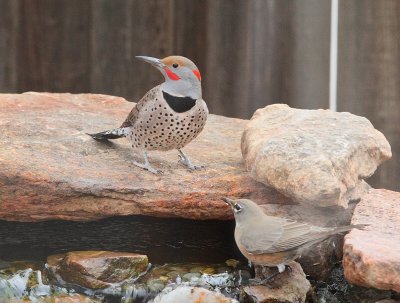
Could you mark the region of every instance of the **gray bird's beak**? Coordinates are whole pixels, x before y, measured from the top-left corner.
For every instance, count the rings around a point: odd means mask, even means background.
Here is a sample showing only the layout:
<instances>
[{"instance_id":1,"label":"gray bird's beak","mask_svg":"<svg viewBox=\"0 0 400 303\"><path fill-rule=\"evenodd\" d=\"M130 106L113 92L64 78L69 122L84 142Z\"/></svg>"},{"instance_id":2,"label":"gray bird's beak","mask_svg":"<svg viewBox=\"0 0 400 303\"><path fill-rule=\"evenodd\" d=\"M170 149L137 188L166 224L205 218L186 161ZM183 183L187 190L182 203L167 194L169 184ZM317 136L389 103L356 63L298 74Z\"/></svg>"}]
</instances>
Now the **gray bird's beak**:
<instances>
[{"instance_id":1,"label":"gray bird's beak","mask_svg":"<svg viewBox=\"0 0 400 303\"><path fill-rule=\"evenodd\" d=\"M165 65L160 59L152 57L144 56L136 56L137 59L144 61L148 63L149 63L155 67L159 69L163 69L165 66Z\"/></svg>"},{"instance_id":2,"label":"gray bird's beak","mask_svg":"<svg viewBox=\"0 0 400 303\"><path fill-rule=\"evenodd\" d=\"M224 202L232 207L233 207L235 203L234 200L230 199L226 197L223 197L222 199Z\"/></svg>"}]
</instances>

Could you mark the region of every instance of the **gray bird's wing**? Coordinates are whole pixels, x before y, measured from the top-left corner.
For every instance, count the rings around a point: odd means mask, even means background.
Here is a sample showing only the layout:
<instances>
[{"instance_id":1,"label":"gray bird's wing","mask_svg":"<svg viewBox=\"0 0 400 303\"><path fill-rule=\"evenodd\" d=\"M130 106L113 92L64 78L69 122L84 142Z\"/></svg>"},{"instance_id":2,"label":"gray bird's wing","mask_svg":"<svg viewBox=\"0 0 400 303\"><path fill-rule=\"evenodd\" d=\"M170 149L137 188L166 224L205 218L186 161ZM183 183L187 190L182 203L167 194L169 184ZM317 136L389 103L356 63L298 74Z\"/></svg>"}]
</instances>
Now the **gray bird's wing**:
<instances>
[{"instance_id":1,"label":"gray bird's wing","mask_svg":"<svg viewBox=\"0 0 400 303\"><path fill-rule=\"evenodd\" d=\"M133 126L139 117L140 111L144 106L155 99L159 91L159 86L156 86L145 94L140 101L136 104L127 117L120 127L121 128Z\"/></svg>"},{"instance_id":2,"label":"gray bird's wing","mask_svg":"<svg viewBox=\"0 0 400 303\"><path fill-rule=\"evenodd\" d=\"M252 254L275 253L292 249L305 244L325 237L330 234L331 229L312 226L307 224L289 220L282 218L268 217L257 224L252 224L251 228L247 227L242 230L242 236L240 239L241 244Z\"/></svg>"},{"instance_id":3,"label":"gray bird's wing","mask_svg":"<svg viewBox=\"0 0 400 303\"><path fill-rule=\"evenodd\" d=\"M279 239L282 236L283 230L280 223L280 218L271 217L270 216L271 220L266 220L254 221L250 224L242 225L236 228L240 228L240 238L238 239L241 245L249 252L254 254L261 253L266 250L270 249Z\"/></svg>"}]
</instances>

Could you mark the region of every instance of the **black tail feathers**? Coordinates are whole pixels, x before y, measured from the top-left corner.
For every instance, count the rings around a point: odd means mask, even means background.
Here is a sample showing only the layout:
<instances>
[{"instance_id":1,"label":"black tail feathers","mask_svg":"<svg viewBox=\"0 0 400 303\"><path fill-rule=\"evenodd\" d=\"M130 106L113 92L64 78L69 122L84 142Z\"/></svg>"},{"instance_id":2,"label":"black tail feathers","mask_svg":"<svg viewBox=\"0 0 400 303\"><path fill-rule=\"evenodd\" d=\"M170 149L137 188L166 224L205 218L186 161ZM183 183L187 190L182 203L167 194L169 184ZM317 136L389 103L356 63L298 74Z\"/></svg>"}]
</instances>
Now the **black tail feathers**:
<instances>
[{"instance_id":1,"label":"black tail feathers","mask_svg":"<svg viewBox=\"0 0 400 303\"><path fill-rule=\"evenodd\" d=\"M93 134L86 133L89 135L94 139L100 141L106 141L110 139L118 139L126 136L123 128L119 128L111 130L110 130Z\"/></svg>"}]
</instances>

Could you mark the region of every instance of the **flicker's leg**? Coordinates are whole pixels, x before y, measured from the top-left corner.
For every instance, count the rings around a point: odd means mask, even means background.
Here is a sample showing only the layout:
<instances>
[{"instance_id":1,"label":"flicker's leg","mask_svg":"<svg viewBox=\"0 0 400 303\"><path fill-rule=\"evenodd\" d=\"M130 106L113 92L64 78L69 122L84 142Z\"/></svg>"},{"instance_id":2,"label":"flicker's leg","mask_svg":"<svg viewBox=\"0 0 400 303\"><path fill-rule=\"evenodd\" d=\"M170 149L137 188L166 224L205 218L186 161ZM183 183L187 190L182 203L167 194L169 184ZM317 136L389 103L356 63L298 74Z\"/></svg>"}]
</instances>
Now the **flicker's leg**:
<instances>
[{"instance_id":1,"label":"flicker's leg","mask_svg":"<svg viewBox=\"0 0 400 303\"><path fill-rule=\"evenodd\" d=\"M144 163L140 163L135 161L132 161L133 164L150 172L154 174L162 174L163 172L152 167L149 162L146 149L145 151L144 149L143 153L144 157Z\"/></svg>"},{"instance_id":2,"label":"flicker's leg","mask_svg":"<svg viewBox=\"0 0 400 303\"><path fill-rule=\"evenodd\" d=\"M180 159L179 162L184 165L188 167L191 170L195 170L200 169L205 167L203 166L199 166L193 165L185 153L180 149L178 149Z\"/></svg>"}]
</instances>

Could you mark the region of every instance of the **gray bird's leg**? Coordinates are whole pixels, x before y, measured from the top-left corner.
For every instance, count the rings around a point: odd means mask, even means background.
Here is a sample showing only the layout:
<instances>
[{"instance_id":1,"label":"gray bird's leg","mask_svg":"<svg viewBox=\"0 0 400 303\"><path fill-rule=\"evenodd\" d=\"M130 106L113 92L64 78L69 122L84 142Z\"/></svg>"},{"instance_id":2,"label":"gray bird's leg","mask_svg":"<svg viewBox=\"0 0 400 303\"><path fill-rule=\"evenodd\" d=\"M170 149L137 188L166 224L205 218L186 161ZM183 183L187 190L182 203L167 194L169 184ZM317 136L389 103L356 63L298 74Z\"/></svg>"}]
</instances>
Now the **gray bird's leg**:
<instances>
[{"instance_id":1,"label":"gray bird's leg","mask_svg":"<svg viewBox=\"0 0 400 303\"><path fill-rule=\"evenodd\" d=\"M286 267L286 265L282 264L278 264L277 266L279 273L281 273L285 271Z\"/></svg>"},{"instance_id":2,"label":"gray bird's leg","mask_svg":"<svg viewBox=\"0 0 400 303\"><path fill-rule=\"evenodd\" d=\"M197 166L193 165L185 153L180 149L178 149L180 159L179 162L184 165L188 167L191 170L195 170L200 169L205 167L203 166Z\"/></svg>"},{"instance_id":3,"label":"gray bird's leg","mask_svg":"<svg viewBox=\"0 0 400 303\"><path fill-rule=\"evenodd\" d=\"M270 281L278 275L284 272L286 268L286 265L282 264L279 264L277 267L278 271L266 277L266 271L269 271L266 269L270 269L272 268L262 267L261 277L262 276L264 276L266 278L259 278L249 279L249 283L252 285L265 285L273 287L273 286Z\"/></svg>"},{"instance_id":4,"label":"gray bird's leg","mask_svg":"<svg viewBox=\"0 0 400 303\"><path fill-rule=\"evenodd\" d=\"M162 171L157 169L153 168L149 162L146 149L145 151L144 149L143 153L144 157L144 163L140 163L135 161L132 161L133 164L150 172L154 174L162 174Z\"/></svg>"}]
</instances>

